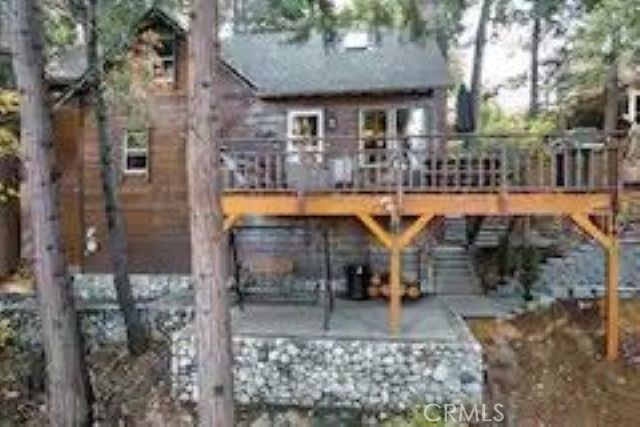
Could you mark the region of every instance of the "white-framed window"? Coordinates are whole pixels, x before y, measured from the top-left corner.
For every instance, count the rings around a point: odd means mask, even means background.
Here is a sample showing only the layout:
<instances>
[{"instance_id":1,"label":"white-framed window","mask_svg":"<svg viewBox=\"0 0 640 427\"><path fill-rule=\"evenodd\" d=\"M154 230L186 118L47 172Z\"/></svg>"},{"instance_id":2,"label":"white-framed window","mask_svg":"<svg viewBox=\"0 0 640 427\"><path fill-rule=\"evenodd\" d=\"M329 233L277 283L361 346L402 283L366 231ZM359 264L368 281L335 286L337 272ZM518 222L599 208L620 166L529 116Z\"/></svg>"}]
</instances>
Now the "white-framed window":
<instances>
[{"instance_id":1,"label":"white-framed window","mask_svg":"<svg viewBox=\"0 0 640 427\"><path fill-rule=\"evenodd\" d=\"M640 125L640 89L629 89L628 112L628 118L630 122Z\"/></svg>"},{"instance_id":2,"label":"white-framed window","mask_svg":"<svg viewBox=\"0 0 640 427\"><path fill-rule=\"evenodd\" d=\"M361 163L365 165L373 165L387 162L387 152L390 148L391 127L389 122L390 116L388 110L379 108L360 109L359 120L359 135L361 148L364 152L361 157Z\"/></svg>"},{"instance_id":3,"label":"white-framed window","mask_svg":"<svg viewBox=\"0 0 640 427\"><path fill-rule=\"evenodd\" d=\"M156 57L153 68L153 76L155 80L174 83L175 82L176 74L177 52L177 45L176 34L172 32L164 31L158 33L158 39L154 46Z\"/></svg>"},{"instance_id":4,"label":"white-framed window","mask_svg":"<svg viewBox=\"0 0 640 427\"><path fill-rule=\"evenodd\" d=\"M373 165L386 162L388 158L386 151L397 149L399 141L403 143L403 149L409 152L409 155L415 157L416 153L426 152L429 141L425 137L434 131L435 125L432 106L428 105L424 106L411 106L396 108L365 108L360 110L359 128L360 146L365 152L361 158L361 162L365 165ZM411 164L415 163L413 158Z\"/></svg>"},{"instance_id":5,"label":"white-framed window","mask_svg":"<svg viewBox=\"0 0 640 427\"><path fill-rule=\"evenodd\" d=\"M149 171L149 143L148 130L130 129L125 132L123 144L123 172L127 175L147 175Z\"/></svg>"},{"instance_id":6,"label":"white-framed window","mask_svg":"<svg viewBox=\"0 0 640 427\"><path fill-rule=\"evenodd\" d=\"M287 143L288 161L295 163L300 161L300 154L307 153L316 153L315 158L320 160L324 147L323 141L324 135L324 115L322 110L318 109L312 110L292 110L288 112L287 127Z\"/></svg>"}]
</instances>

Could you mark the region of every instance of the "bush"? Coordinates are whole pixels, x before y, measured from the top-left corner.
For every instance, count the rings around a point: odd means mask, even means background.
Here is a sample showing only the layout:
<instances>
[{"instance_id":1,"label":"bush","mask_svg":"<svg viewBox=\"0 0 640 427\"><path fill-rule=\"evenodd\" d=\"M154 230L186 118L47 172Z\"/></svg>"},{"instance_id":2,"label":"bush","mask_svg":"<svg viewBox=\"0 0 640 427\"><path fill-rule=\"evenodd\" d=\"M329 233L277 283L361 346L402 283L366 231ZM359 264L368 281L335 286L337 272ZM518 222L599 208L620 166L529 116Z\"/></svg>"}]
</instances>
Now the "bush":
<instances>
[{"instance_id":1,"label":"bush","mask_svg":"<svg viewBox=\"0 0 640 427\"><path fill-rule=\"evenodd\" d=\"M520 281L524 290L523 298L527 301L531 301L533 299L532 292L533 287L538 278L540 259L540 255L537 248L530 246L526 246L522 248L521 256L520 277Z\"/></svg>"}]
</instances>

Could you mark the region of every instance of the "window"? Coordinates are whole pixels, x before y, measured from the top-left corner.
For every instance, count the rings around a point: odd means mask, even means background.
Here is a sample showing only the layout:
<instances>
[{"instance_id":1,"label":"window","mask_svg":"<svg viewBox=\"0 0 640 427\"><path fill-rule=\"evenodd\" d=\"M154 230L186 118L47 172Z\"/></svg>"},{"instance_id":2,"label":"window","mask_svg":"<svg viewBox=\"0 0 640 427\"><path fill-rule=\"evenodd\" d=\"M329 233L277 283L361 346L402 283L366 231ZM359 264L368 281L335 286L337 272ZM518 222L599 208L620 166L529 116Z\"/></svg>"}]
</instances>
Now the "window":
<instances>
[{"instance_id":1,"label":"window","mask_svg":"<svg viewBox=\"0 0 640 427\"><path fill-rule=\"evenodd\" d=\"M149 163L148 132L144 130L129 130L125 133L124 142L123 165L124 173L130 175L145 175L148 173Z\"/></svg>"},{"instance_id":2,"label":"window","mask_svg":"<svg viewBox=\"0 0 640 427\"><path fill-rule=\"evenodd\" d=\"M388 156L385 151L395 149L401 140L403 149L426 154L428 142L424 136L432 132L434 128L434 122L431 108L417 107L407 107L405 108L377 109L360 110L360 129L361 147L368 151L363 158L363 163L372 164L385 162Z\"/></svg>"},{"instance_id":3,"label":"window","mask_svg":"<svg viewBox=\"0 0 640 427\"><path fill-rule=\"evenodd\" d=\"M287 152L291 153L288 157L289 161L295 163L300 162L299 153L317 153L315 158L319 160L323 149L323 142L322 140L324 132L323 123L323 112L320 110L311 110L307 111L290 111L288 115L288 133Z\"/></svg>"},{"instance_id":4,"label":"window","mask_svg":"<svg viewBox=\"0 0 640 427\"><path fill-rule=\"evenodd\" d=\"M174 83L176 75L176 39L175 34L165 32L163 33L159 33L157 42L155 44L155 52L157 56L154 64L153 75L155 79Z\"/></svg>"},{"instance_id":5,"label":"window","mask_svg":"<svg viewBox=\"0 0 640 427\"><path fill-rule=\"evenodd\" d=\"M360 118L360 130L361 146L366 151L362 160L363 164L373 164L385 162L387 158L386 150L390 149L388 138L390 134L388 123L388 114L387 110L381 109L371 109L361 111Z\"/></svg>"},{"instance_id":6,"label":"window","mask_svg":"<svg viewBox=\"0 0 640 427\"><path fill-rule=\"evenodd\" d=\"M626 103L626 109L620 111L625 111L627 112L623 115L630 124L640 124L640 89L629 88L627 97L625 97Z\"/></svg>"}]
</instances>

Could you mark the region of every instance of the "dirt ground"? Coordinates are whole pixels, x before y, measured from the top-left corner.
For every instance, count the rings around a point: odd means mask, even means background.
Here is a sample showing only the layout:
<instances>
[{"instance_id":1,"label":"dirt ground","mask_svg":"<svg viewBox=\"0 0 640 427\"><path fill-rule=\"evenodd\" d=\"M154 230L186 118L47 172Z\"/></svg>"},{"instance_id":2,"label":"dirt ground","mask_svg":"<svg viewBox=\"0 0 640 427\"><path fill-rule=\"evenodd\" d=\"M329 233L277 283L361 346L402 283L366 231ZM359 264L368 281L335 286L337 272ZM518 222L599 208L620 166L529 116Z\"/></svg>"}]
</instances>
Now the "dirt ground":
<instances>
[{"instance_id":1,"label":"dirt ground","mask_svg":"<svg viewBox=\"0 0 640 427\"><path fill-rule=\"evenodd\" d=\"M640 427L640 300L624 302L622 306L622 356L615 364L602 359L604 340L600 304L579 302L558 304L545 311L525 314L509 321L477 320L469 322L471 329L484 346L486 355L489 401L505 405L507 416L506 427Z\"/></svg>"}]
</instances>

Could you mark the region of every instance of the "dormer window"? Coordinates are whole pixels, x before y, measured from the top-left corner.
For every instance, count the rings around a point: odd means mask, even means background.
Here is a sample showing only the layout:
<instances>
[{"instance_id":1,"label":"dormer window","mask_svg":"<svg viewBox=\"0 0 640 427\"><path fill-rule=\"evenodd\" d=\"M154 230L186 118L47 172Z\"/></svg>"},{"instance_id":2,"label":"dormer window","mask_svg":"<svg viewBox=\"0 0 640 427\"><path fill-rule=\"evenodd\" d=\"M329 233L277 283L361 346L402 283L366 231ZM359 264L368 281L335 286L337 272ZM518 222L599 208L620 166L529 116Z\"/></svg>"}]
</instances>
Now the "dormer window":
<instances>
[{"instance_id":1,"label":"dormer window","mask_svg":"<svg viewBox=\"0 0 640 427\"><path fill-rule=\"evenodd\" d=\"M349 51L352 50L366 50L372 48L373 46L370 33L367 31L350 31L345 34L343 38L342 44L345 50Z\"/></svg>"},{"instance_id":2,"label":"dormer window","mask_svg":"<svg viewBox=\"0 0 640 427\"><path fill-rule=\"evenodd\" d=\"M157 42L155 44L155 52L157 56L154 66L154 78L161 81L174 82L176 75L176 44L177 46L175 33L164 32L159 34Z\"/></svg>"}]
</instances>

